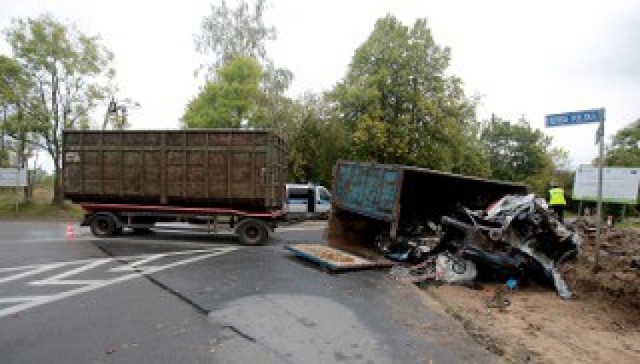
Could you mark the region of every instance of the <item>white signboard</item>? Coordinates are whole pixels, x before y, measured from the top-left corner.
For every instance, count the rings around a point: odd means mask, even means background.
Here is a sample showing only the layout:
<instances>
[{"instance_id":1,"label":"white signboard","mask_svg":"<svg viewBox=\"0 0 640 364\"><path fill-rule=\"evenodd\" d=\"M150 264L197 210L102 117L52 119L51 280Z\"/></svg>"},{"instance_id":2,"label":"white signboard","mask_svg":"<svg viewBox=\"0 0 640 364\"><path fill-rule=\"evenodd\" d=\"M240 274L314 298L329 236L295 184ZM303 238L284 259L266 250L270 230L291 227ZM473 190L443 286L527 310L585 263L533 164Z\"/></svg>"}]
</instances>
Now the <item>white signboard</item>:
<instances>
[{"instance_id":1,"label":"white signboard","mask_svg":"<svg viewBox=\"0 0 640 364\"><path fill-rule=\"evenodd\" d=\"M26 169L12 168L0 168L0 187L23 187L27 186L27 177Z\"/></svg>"},{"instance_id":2,"label":"white signboard","mask_svg":"<svg viewBox=\"0 0 640 364\"><path fill-rule=\"evenodd\" d=\"M604 202L627 204L637 204L638 191L640 184L640 168L603 167L603 187L602 196ZM573 191L573 200L582 200L597 201L598 191L598 168L591 166L580 166L576 172Z\"/></svg>"}]
</instances>

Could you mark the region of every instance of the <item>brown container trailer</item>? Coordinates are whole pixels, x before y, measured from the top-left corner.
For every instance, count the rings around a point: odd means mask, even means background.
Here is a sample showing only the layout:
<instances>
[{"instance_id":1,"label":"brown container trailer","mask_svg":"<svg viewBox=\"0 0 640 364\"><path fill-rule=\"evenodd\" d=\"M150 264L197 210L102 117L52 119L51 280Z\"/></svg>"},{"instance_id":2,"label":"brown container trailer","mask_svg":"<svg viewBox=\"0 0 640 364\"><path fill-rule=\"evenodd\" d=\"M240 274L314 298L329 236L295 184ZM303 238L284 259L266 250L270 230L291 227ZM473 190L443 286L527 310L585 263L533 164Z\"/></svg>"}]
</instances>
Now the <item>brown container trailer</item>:
<instances>
[{"instance_id":1,"label":"brown container trailer","mask_svg":"<svg viewBox=\"0 0 640 364\"><path fill-rule=\"evenodd\" d=\"M93 226L90 221L101 213L113 216L117 231L123 227L135 227L137 222L145 221L145 226L173 217L200 217L201 222L221 214L234 216L241 220L252 217L264 220L278 217L283 208L286 180L286 147L282 139L273 133L262 130L210 129L186 129L188 130L67 131L63 132L63 179L65 198L82 205L88 212L85 224Z\"/></svg>"},{"instance_id":2,"label":"brown container trailer","mask_svg":"<svg viewBox=\"0 0 640 364\"><path fill-rule=\"evenodd\" d=\"M75 202L138 203L182 206L189 207L230 207L268 210L281 207L283 202L286 179L286 150L282 139L270 132L262 131L189 129L185 130L150 131L135 130L125 131L64 131L64 177L65 197Z\"/></svg>"}]
</instances>

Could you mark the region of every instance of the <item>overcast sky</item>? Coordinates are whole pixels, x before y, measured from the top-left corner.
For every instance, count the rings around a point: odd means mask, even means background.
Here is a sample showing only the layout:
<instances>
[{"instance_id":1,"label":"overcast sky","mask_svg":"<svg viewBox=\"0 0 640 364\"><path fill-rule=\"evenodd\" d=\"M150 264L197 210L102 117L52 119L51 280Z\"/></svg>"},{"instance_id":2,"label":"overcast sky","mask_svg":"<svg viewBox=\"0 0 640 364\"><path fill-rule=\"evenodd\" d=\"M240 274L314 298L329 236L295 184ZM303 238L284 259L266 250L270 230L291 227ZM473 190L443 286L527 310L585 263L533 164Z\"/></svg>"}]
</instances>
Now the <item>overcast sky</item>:
<instances>
[{"instance_id":1,"label":"overcast sky","mask_svg":"<svg viewBox=\"0 0 640 364\"><path fill-rule=\"evenodd\" d=\"M271 0L266 16L267 22L276 26L279 38L269 46L269 53L278 66L292 69L295 78L289 93L292 98L307 90L318 92L330 89L344 74L354 51L370 34L377 19L389 13L397 17L407 25L412 25L416 18L427 18L437 43L452 48L451 72L463 78L467 94L482 94L482 103L478 110L479 119L486 119L493 113L513 121L524 115L534 127L544 128L544 114L603 107L607 110L606 132L608 136L640 116L640 1L620 0L592 1L403 0ZM130 112L133 129L177 128L186 103L197 93L202 81L194 77L194 71L202 59L195 51L193 37L199 30L202 17L210 12L211 0L108 0L0 0L0 28L6 28L13 17L32 17L48 11L63 21L75 22L84 33L101 34L104 44L115 53L119 98L128 97L140 102L141 107ZM595 124L544 130L554 139L554 145L568 149L573 164L589 163L598 153L594 144ZM8 54L9 50L3 39L0 43L0 52Z\"/></svg>"}]
</instances>

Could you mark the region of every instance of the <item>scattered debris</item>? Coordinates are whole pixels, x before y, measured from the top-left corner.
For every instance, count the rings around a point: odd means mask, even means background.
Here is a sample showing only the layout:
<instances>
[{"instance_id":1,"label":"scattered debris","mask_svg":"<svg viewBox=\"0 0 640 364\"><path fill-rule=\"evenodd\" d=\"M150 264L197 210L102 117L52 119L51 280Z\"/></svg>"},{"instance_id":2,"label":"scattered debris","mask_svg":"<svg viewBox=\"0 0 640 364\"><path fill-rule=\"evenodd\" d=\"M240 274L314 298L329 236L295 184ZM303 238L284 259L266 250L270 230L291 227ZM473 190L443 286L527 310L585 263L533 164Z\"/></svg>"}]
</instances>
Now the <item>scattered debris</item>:
<instances>
[{"instance_id":1,"label":"scattered debris","mask_svg":"<svg viewBox=\"0 0 640 364\"><path fill-rule=\"evenodd\" d=\"M505 292L502 286L497 287L489 290L489 296L485 298L485 304L487 308L498 308L500 312L506 312L506 308L511 304L511 298L507 297Z\"/></svg>"},{"instance_id":2,"label":"scattered debris","mask_svg":"<svg viewBox=\"0 0 640 364\"><path fill-rule=\"evenodd\" d=\"M472 281L476 278L478 273L475 264L471 261L460 258L450 254L443 253L438 255L436 259L436 279L449 283L458 282L468 282Z\"/></svg>"},{"instance_id":3,"label":"scattered debris","mask_svg":"<svg viewBox=\"0 0 640 364\"><path fill-rule=\"evenodd\" d=\"M640 270L638 266L640 255L640 231L632 228L604 228L601 247L601 253L598 272L594 274L593 270L595 251L595 231L592 231L595 224L594 220L587 218L578 218L572 225L583 237L583 247L584 253L574 262L562 266L561 271L567 281L580 297L594 297L605 302L638 312L640 317Z\"/></svg>"},{"instance_id":4,"label":"scattered debris","mask_svg":"<svg viewBox=\"0 0 640 364\"><path fill-rule=\"evenodd\" d=\"M432 221L428 220L423 223L420 220L412 219L408 222L401 225L396 239L391 239L387 231L376 236L374 243L377 250L388 258L398 261L421 261L437 244L439 240L440 227Z\"/></svg>"},{"instance_id":5,"label":"scattered debris","mask_svg":"<svg viewBox=\"0 0 640 364\"><path fill-rule=\"evenodd\" d=\"M400 260L420 259L422 263L409 269L413 272L422 268L424 263L430 264L435 261L434 273L422 275L424 279L434 279L446 282L468 282L473 280L505 282L511 278L524 283L528 279L554 286L561 297L569 298L571 293L557 269L559 265L578 256L581 248L581 240L578 234L559 221L549 209L545 201L531 194L526 196L514 195L505 196L483 211L475 211L459 206L457 215L442 216L440 226L434 226L430 220L421 228L414 228L415 233L411 239L382 244L384 237L377 237L376 245L381 252L391 259ZM425 245L425 242L432 242L435 233L439 236L436 245ZM414 278L420 275L411 273ZM402 250L406 254L399 255ZM417 231L425 235L420 236Z\"/></svg>"},{"instance_id":6,"label":"scattered debris","mask_svg":"<svg viewBox=\"0 0 640 364\"><path fill-rule=\"evenodd\" d=\"M573 297L571 304L551 299L553 294L537 284L521 285L522 279L514 276L506 281L486 284L488 288L496 287L495 291L478 292L450 285L424 292L439 301L453 317L461 322L472 337L489 350L503 357L505 361L517 363L527 362L562 363L570 362L591 363L611 362L622 363L640 363L640 271L634 265L640 255L640 231L628 228L603 228L602 251L607 255L601 255L600 270L593 274L595 246L595 221L591 217L578 219L570 223L569 231L577 233L581 240L581 253L574 259L565 259L557 269L572 289ZM505 286L517 288L507 292L509 304L499 298ZM500 314L508 309L508 315ZM499 302L505 303L502 310Z\"/></svg>"}]
</instances>

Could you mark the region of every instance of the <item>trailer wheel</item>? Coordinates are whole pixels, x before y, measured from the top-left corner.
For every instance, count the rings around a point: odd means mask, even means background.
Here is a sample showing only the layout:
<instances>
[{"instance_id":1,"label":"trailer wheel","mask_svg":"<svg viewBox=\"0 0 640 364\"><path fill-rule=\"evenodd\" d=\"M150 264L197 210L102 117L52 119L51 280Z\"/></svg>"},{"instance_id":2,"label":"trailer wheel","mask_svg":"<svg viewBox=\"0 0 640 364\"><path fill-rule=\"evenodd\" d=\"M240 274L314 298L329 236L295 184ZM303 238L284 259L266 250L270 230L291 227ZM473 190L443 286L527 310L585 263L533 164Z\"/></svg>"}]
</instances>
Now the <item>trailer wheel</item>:
<instances>
[{"instance_id":1,"label":"trailer wheel","mask_svg":"<svg viewBox=\"0 0 640 364\"><path fill-rule=\"evenodd\" d=\"M117 223L112 216L104 214L99 214L91 219L90 228L93 235L97 237L106 237L116 235L118 231Z\"/></svg>"},{"instance_id":2,"label":"trailer wheel","mask_svg":"<svg viewBox=\"0 0 640 364\"><path fill-rule=\"evenodd\" d=\"M248 218L241 221L237 226L235 230L236 233L240 242L245 245L261 245L267 242L269 238L269 230L267 225L263 221L256 219L252 218Z\"/></svg>"}]
</instances>

